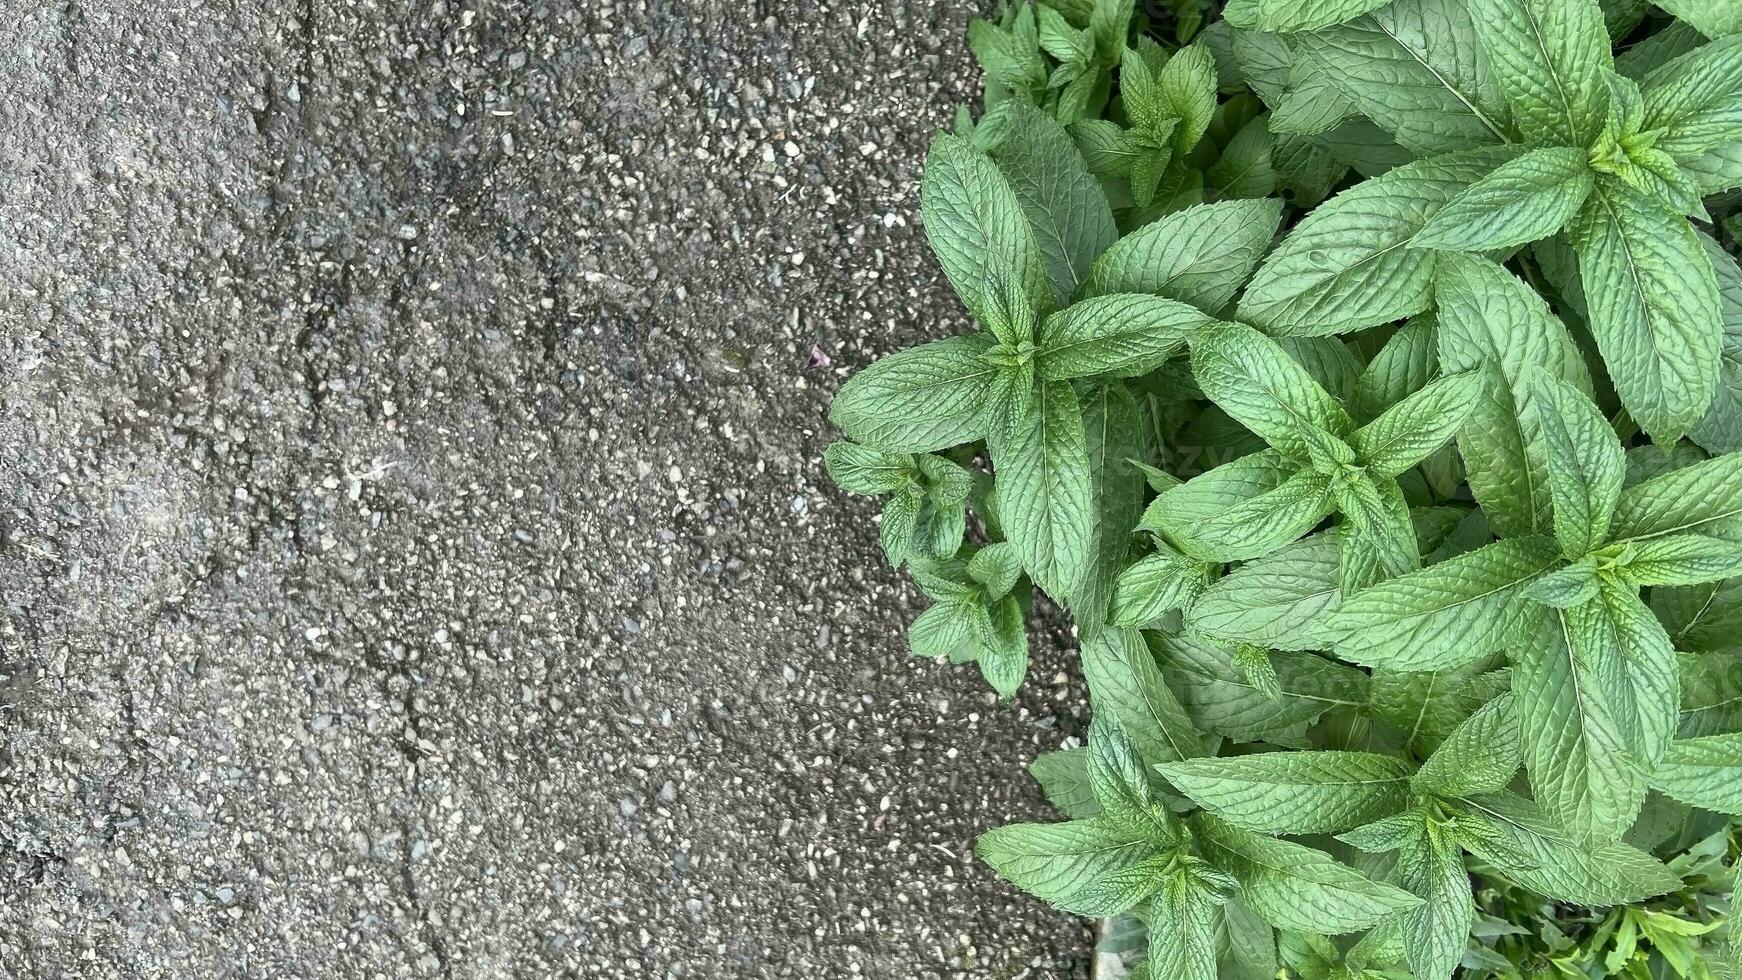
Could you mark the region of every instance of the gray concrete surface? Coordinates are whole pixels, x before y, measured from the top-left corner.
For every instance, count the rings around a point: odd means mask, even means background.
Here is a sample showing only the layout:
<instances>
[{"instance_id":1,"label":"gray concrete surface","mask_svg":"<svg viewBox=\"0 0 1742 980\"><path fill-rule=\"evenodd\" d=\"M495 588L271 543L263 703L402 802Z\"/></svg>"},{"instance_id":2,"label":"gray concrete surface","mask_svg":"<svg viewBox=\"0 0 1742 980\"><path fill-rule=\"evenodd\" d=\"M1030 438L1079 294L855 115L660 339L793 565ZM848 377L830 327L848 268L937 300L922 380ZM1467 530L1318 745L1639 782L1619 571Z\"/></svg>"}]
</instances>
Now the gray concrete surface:
<instances>
[{"instance_id":1,"label":"gray concrete surface","mask_svg":"<svg viewBox=\"0 0 1742 980\"><path fill-rule=\"evenodd\" d=\"M968 12L955 2L774 0L233 0L0 0L0 977L1083 977L1087 930L1011 892L971 859L978 830L1046 812L1021 766L1083 724L1080 688L1046 623L1032 682L1013 705L998 706L974 675L909 659L899 633L919 601L877 558L871 508L828 487L820 472L826 402L848 369L962 323L918 232L916 178L928 135L976 85L961 36Z\"/></svg>"}]
</instances>

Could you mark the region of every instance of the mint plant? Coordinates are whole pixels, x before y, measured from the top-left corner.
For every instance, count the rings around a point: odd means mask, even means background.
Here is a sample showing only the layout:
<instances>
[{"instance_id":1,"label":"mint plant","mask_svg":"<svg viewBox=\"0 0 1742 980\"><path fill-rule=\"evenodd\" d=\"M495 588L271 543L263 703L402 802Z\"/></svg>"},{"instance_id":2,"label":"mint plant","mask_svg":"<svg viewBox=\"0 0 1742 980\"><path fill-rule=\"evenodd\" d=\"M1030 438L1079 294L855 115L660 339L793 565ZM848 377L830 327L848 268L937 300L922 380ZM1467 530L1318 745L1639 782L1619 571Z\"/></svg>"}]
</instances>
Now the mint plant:
<instances>
[{"instance_id":1,"label":"mint plant","mask_svg":"<svg viewBox=\"0 0 1742 980\"><path fill-rule=\"evenodd\" d=\"M1599 0L1228 0L1216 21L1198 0L1135 9L1130 0L1023 1L971 26L969 44L986 73L985 104L933 143L920 192L925 231L948 281L979 329L880 358L845 382L829 414L846 439L827 450L828 471L846 491L883 497L882 550L931 600L907 632L915 654L975 663L1000 697L1015 694L1028 671L1027 623L1039 593L1074 619L1092 714L1086 745L1043 754L1031 769L1067 821L998 827L980 838L979 857L1015 885L1068 912L1117 920L1116 936L1141 936L1137 975L1159 978L1719 977L1741 967L1729 936L1742 800L1742 271L1735 259L1742 182L1742 15L1729 5Z\"/></svg>"}]
</instances>

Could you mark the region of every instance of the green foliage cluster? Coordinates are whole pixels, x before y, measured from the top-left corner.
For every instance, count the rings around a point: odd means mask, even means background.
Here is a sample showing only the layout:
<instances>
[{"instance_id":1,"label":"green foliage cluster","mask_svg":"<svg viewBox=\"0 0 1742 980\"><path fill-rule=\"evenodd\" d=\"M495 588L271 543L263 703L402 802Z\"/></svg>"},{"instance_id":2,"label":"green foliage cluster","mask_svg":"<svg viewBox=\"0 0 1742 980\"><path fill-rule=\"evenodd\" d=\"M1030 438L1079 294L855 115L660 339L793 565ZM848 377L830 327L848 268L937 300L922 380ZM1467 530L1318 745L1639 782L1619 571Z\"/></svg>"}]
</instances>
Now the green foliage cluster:
<instances>
[{"instance_id":1,"label":"green foliage cluster","mask_svg":"<svg viewBox=\"0 0 1742 980\"><path fill-rule=\"evenodd\" d=\"M977 665L1000 696L1018 689L1029 666L1026 623L1035 586L1074 617L1094 717L1085 745L1043 755L1032 770L1068 822L1003 826L980 838L979 856L1012 883L1066 911L1114 920L1147 978L1718 977L1738 967L1727 936L1742 809L1742 273L1733 257L1742 174L1742 2L1643 0L1227 0L1174 0L1159 15L1125 0L1026 0L972 26L968 41L986 74L986 105L932 145L921 186L924 227L946 277L980 329L883 357L850 379L833 402L829 472L848 491L886 496L881 544L932 601L908 632L914 653Z\"/></svg>"}]
</instances>

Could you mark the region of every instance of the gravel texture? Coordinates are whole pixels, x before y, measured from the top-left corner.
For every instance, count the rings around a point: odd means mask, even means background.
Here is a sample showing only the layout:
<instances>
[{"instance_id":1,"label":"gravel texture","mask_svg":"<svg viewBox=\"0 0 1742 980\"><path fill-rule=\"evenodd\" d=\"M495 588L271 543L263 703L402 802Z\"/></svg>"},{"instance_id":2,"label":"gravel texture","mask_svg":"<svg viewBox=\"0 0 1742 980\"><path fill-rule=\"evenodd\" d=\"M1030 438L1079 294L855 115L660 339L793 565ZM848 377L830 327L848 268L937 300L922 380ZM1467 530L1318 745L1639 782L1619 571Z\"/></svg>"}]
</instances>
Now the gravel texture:
<instances>
[{"instance_id":1,"label":"gravel texture","mask_svg":"<svg viewBox=\"0 0 1742 980\"><path fill-rule=\"evenodd\" d=\"M882 354L964 325L918 231L916 180L928 136L977 85L962 39L968 9L943 0L516 0L471 4L438 0L8 0L0 24L0 977L1084 977L1088 931L1005 887L971 858L979 830L1048 812L1022 766L1082 727L1081 693L1056 628L1037 618L1037 666L1014 705L998 705L973 672L913 661L900 634L920 602L877 555L873 506L835 491L821 475L825 403L847 372Z\"/></svg>"}]
</instances>

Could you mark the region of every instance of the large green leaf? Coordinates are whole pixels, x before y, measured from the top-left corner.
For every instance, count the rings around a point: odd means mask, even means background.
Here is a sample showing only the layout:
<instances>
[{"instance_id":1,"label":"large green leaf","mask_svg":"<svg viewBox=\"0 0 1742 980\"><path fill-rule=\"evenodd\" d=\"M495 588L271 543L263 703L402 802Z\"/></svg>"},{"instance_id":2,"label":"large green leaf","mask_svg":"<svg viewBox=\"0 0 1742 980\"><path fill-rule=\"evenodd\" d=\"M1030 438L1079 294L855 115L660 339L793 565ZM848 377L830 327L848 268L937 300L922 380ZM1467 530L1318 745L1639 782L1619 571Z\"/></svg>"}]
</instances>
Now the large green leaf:
<instances>
[{"instance_id":1,"label":"large green leaf","mask_svg":"<svg viewBox=\"0 0 1742 980\"><path fill-rule=\"evenodd\" d=\"M1704 417L1714 393L1723 326L1716 281L1710 260L1686 221L1618 179L1603 177L1574 223L1572 240L1579 257L1579 273L1589 310L1590 328L1623 405L1655 442L1669 446Z\"/></svg>"},{"instance_id":2,"label":"large green leaf","mask_svg":"<svg viewBox=\"0 0 1742 980\"><path fill-rule=\"evenodd\" d=\"M1588 147L1599 137L1607 120L1609 91L1602 72L1613 67L1609 37L1596 0L1468 0L1469 11L1519 130L1528 140L1552 144Z\"/></svg>"},{"instance_id":3,"label":"large green leaf","mask_svg":"<svg viewBox=\"0 0 1742 980\"><path fill-rule=\"evenodd\" d=\"M1094 517L1089 562L1069 605L1085 637L1095 632L1106 619L1116 580L1128 557L1133 530L1141 514L1143 476L1129 461L1144 456L1143 412L1127 385L1116 381L1091 386L1082 397L1087 456L1093 497L1092 510Z\"/></svg>"},{"instance_id":4,"label":"large green leaf","mask_svg":"<svg viewBox=\"0 0 1742 980\"><path fill-rule=\"evenodd\" d=\"M1534 377L1540 371L1589 392L1590 382L1582 356L1568 331L1534 289L1492 261L1474 256L1441 256L1436 283L1438 357L1445 371L1487 370L1490 379L1458 438L1471 490L1491 524L1504 535L1521 536L1550 530L1552 512Z\"/></svg>"},{"instance_id":5,"label":"large green leaf","mask_svg":"<svg viewBox=\"0 0 1742 980\"><path fill-rule=\"evenodd\" d=\"M1083 673L1096 711L1109 713L1122 728L1144 766L1204 755L1205 749L1191 721L1168 686L1154 657L1136 629L1109 627L1084 644L1081 653Z\"/></svg>"},{"instance_id":6,"label":"large green leaf","mask_svg":"<svg viewBox=\"0 0 1742 980\"><path fill-rule=\"evenodd\" d=\"M1512 694L1505 694L1489 702L1454 729L1413 776L1411 786L1415 791L1443 797L1460 797L1480 793L1496 792L1504 788L1522 763L1522 733Z\"/></svg>"},{"instance_id":7,"label":"large green leaf","mask_svg":"<svg viewBox=\"0 0 1742 980\"><path fill-rule=\"evenodd\" d=\"M981 835L976 844L976 854L1003 877L1021 889L1064 910L1091 914L1103 900L1100 891L1108 877L1151 854L1155 847L1139 835L1098 818L1057 824L1017 824L996 828Z\"/></svg>"},{"instance_id":8,"label":"large green leaf","mask_svg":"<svg viewBox=\"0 0 1742 980\"><path fill-rule=\"evenodd\" d=\"M1399 888L1373 880L1311 848L1246 831L1203 813L1191 819L1191 828L1206 859L1239 881L1241 898L1255 914L1279 928L1322 934L1340 934L1368 928L1399 912L1416 906L1421 901Z\"/></svg>"},{"instance_id":9,"label":"large green leaf","mask_svg":"<svg viewBox=\"0 0 1742 980\"><path fill-rule=\"evenodd\" d=\"M1486 379L1480 371L1470 371L1444 377L1407 396L1356 432L1350 441L1364 465L1378 477L1396 477L1411 468L1444 445L1459 431L1474 409Z\"/></svg>"},{"instance_id":10,"label":"large green leaf","mask_svg":"<svg viewBox=\"0 0 1742 980\"><path fill-rule=\"evenodd\" d=\"M1212 891L1196 876L1182 868L1169 873L1143 917L1148 936L1148 967L1151 978L1164 977L1180 980L1217 980L1217 909L1224 897Z\"/></svg>"},{"instance_id":11,"label":"large green leaf","mask_svg":"<svg viewBox=\"0 0 1742 980\"><path fill-rule=\"evenodd\" d=\"M1422 899L1422 904L1401 916L1401 934L1406 957L1415 980L1449 980L1462 961L1476 912L1469 878L1459 846L1442 836L1420 833L1404 844L1397 855L1397 880L1404 888Z\"/></svg>"},{"instance_id":12,"label":"large green leaf","mask_svg":"<svg viewBox=\"0 0 1742 980\"><path fill-rule=\"evenodd\" d=\"M995 342L987 335L967 335L936 341L881 358L851 378L836 396L830 408L830 420L853 440L890 452L926 452L943 449L984 438L987 432L987 404L998 370L983 358Z\"/></svg>"},{"instance_id":13,"label":"large green leaf","mask_svg":"<svg viewBox=\"0 0 1742 980\"><path fill-rule=\"evenodd\" d=\"M1742 452L1742 267L1716 242L1704 234L1699 234L1700 241L1712 264L1718 287L1723 330L1717 381L1712 402L1704 419L1691 430L1689 438L1711 453Z\"/></svg>"},{"instance_id":14,"label":"large green leaf","mask_svg":"<svg viewBox=\"0 0 1742 980\"><path fill-rule=\"evenodd\" d=\"M1476 252L1514 247L1554 235L1575 216L1594 185L1594 175L1587 162L1588 151L1577 147L1541 147L1500 165L1496 170L1470 186L1433 216L1413 240L1415 246Z\"/></svg>"},{"instance_id":15,"label":"large green leaf","mask_svg":"<svg viewBox=\"0 0 1742 980\"><path fill-rule=\"evenodd\" d=\"M1115 293L1147 293L1189 303L1212 315L1226 307L1270 246L1281 216L1281 201L1274 199L1228 201L1194 206L1155 220L1119 240L1094 263L1079 289L1079 299Z\"/></svg>"},{"instance_id":16,"label":"large green leaf","mask_svg":"<svg viewBox=\"0 0 1742 980\"><path fill-rule=\"evenodd\" d=\"M1550 492L1554 505L1554 532L1565 556L1579 558L1606 541L1614 509L1621 493L1625 469L1624 451L1614 431L1587 396L1571 385L1545 374L1538 374L1535 402Z\"/></svg>"},{"instance_id":17,"label":"large green leaf","mask_svg":"<svg viewBox=\"0 0 1742 980\"><path fill-rule=\"evenodd\" d=\"M1013 101L1005 108L1007 128L993 155L999 170L1004 174L1029 224L1044 263L1056 305L1066 304L1094 262L1118 237L1112 211L1098 181L1089 172L1073 139L1058 123L1041 110Z\"/></svg>"},{"instance_id":18,"label":"large green leaf","mask_svg":"<svg viewBox=\"0 0 1742 980\"><path fill-rule=\"evenodd\" d=\"M1328 833L1345 830L1400 811L1407 805L1410 773L1407 763L1393 756L1351 751L1268 752L1223 758L1198 758L1163 764L1157 768L1170 783L1202 807L1235 826L1263 833L1297 834Z\"/></svg>"},{"instance_id":19,"label":"large green leaf","mask_svg":"<svg viewBox=\"0 0 1742 980\"><path fill-rule=\"evenodd\" d=\"M1601 841L1615 839L1629 827L1643 802L1644 788L1629 739L1625 707L1626 681L1611 622L1599 603L1549 612L1544 630L1516 653L1513 689L1524 734L1524 756L1535 800L1576 840Z\"/></svg>"},{"instance_id":20,"label":"large green leaf","mask_svg":"<svg viewBox=\"0 0 1742 980\"><path fill-rule=\"evenodd\" d=\"M1536 631L1536 608L1521 597L1522 586L1555 563L1554 547L1544 538L1522 538L1501 541L1373 586L1353 596L1346 596L1324 624L1337 656L1359 663L1405 671L1427 671L1459 666L1518 644Z\"/></svg>"},{"instance_id":21,"label":"large green leaf","mask_svg":"<svg viewBox=\"0 0 1742 980\"><path fill-rule=\"evenodd\" d=\"M926 161L921 188L921 209L928 241L961 300L980 322L991 324L1000 318L989 305L1004 281L1016 283L1034 306L1043 308L1052 301L1046 268L1021 202L998 167L970 141L943 134L934 141Z\"/></svg>"},{"instance_id":22,"label":"large green leaf","mask_svg":"<svg viewBox=\"0 0 1742 980\"><path fill-rule=\"evenodd\" d=\"M1007 538L1015 545L1031 578L1050 594L1061 599L1072 594L1089 562L1094 524L1092 484L1082 412L1077 397L1068 382L1049 382L1038 387L1031 410L1012 413L993 427L988 440L999 492L999 519Z\"/></svg>"},{"instance_id":23,"label":"large green leaf","mask_svg":"<svg viewBox=\"0 0 1742 980\"><path fill-rule=\"evenodd\" d=\"M1303 35L1296 39L1299 48L1360 112L1394 137L1401 146L1421 156L1507 141L1506 108L1464 4L1455 0L1401 0L1344 25Z\"/></svg>"},{"instance_id":24,"label":"large green leaf","mask_svg":"<svg viewBox=\"0 0 1742 980\"><path fill-rule=\"evenodd\" d=\"M1421 312L1431 300L1435 251L1410 247L1410 241L1441 207L1514 153L1511 149L1495 148L1448 155L1401 166L1339 194L1304 218L1261 266L1239 304L1239 314L1276 335L1330 335L1361 329Z\"/></svg>"},{"instance_id":25,"label":"large green leaf","mask_svg":"<svg viewBox=\"0 0 1742 980\"><path fill-rule=\"evenodd\" d=\"M1037 371L1042 378L1061 380L1088 376L1133 377L1152 372L1182 346L1189 333L1211 322L1209 317L1189 304L1147 294L1117 293L1082 300L1045 318L1038 336Z\"/></svg>"},{"instance_id":26,"label":"large green leaf","mask_svg":"<svg viewBox=\"0 0 1742 980\"><path fill-rule=\"evenodd\" d=\"M1692 160L1715 147L1742 139L1742 34L1721 39L1698 48L1647 74L1641 84L1644 112L1643 128L1655 132L1654 148L1667 153L1678 160Z\"/></svg>"},{"instance_id":27,"label":"large green leaf","mask_svg":"<svg viewBox=\"0 0 1742 980\"><path fill-rule=\"evenodd\" d=\"M1686 22L1708 37L1719 38L1742 32L1742 5L1733 0L1655 0L1655 5L1679 19Z\"/></svg>"},{"instance_id":28,"label":"large green leaf","mask_svg":"<svg viewBox=\"0 0 1742 980\"><path fill-rule=\"evenodd\" d=\"M1729 733L1681 740L1672 742L1665 757L1647 777L1654 789L1692 806L1734 815L1742 815L1742 733Z\"/></svg>"},{"instance_id":29,"label":"large green leaf","mask_svg":"<svg viewBox=\"0 0 1742 980\"><path fill-rule=\"evenodd\" d=\"M1439 671L1407 672L1375 667L1369 687L1371 711L1396 731L1401 742L1421 756L1431 753L1480 707L1505 690L1509 671L1492 669L1489 657L1464 667Z\"/></svg>"},{"instance_id":30,"label":"large green leaf","mask_svg":"<svg viewBox=\"0 0 1742 980\"><path fill-rule=\"evenodd\" d=\"M1094 797L1087 770L1087 748L1077 748L1043 753L1029 765L1028 772L1038 781L1047 800L1072 819L1086 819L1099 813L1099 806Z\"/></svg>"},{"instance_id":31,"label":"large green leaf","mask_svg":"<svg viewBox=\"0 0 1742 980\"><path fill-rule=\"evenodd\" d=\"M1681 699L1680 667L1675 650L1667 632L1631 586L1624 587L1605 581L1601 593L1603 608L1611 623L1619 649L1623 674L1631 697L1632 728L1629 734L1635 756L1648 768L1662 759L1678 728Z\"/></svg>"},{"instance_id":32,"label":"large green leaf","mask_svg":"<svg viewBox=\"0 0 1742 980\"><path fill-rule=\"evenodd\" d=\"M1289 356L1274 340L1243 324L1219 323L1200 331L1191 340L1193 374L1202 392L1232 417L1285 455L1302 463L1309 458L1306 429L1320 429L1342 437L1354 428L1343 406L1320 386L1300 363Z\"/></svg>"},{"instance_id":33,"label":"large green leaf","mask_svg":"<svg viewBox=\"0 0 1742 980\"><path fill-rule=\"evenodd\" d=\"M1246 563L1212 584L1187 611L1187 624L1209 638L1229 642L1253 644L1270 649L1320 649L1326 644L1317 628L1322 617L1336 606L1340 598L1338 574L1340 549L1337 531L1329 531L1305 537L1272 554Z\"/></svg>"},{"instance_id":34,"label":"large green leaf","mask_svg":"<svg viewBox=\"0 0 1742 980\"><path fill-rule=\"evenodd\" d=\"M1151 504L1142 523L1161 530L1187 554L1207 560L1232 561L1261 557L1303 535L1332 511L1327 478L1298 467L1274 450L1263 450L1218 467L1164 493Z\"/></svg>"},{"instance_id":35,"label":"large green leaf","mask_svg":"<svg viewBox=\"0 0 1742 980\"><path fill-rule=\"evenodd\" d=\"M1645 539L1692 531L1732 538L1742 534L1742 452L1716 457L1668 472L1632 486L1623 491L1611 521L1611 540Z\"/></svg>"},{"instance_id":36,"label":"large green leaf","mask_svg":"<svg viewBox=\"0 0 1742 980\"><path fill-rule=\"evenodd\" d=\"M1395 332L1369 361L1358 377L1350 398L1350 412L1361 423L1370 422L1389 407L1422 388L1438 373L1438 358L1435 346L1435 320L1430 314L1413 317Z\"/></svg>"},{"instance_id":37,"label":"large green leaf","mask_svg":"<svg viewBox=\"0 0 1742 980\"><path fill-rule=\"evenodd\" d=\"M1159 543L1154 552L1139 559L1119 573L1114 583L1108 619L1117 626L1141 626L1157 619L1170 610L1179 609L1191 604L1209 583L1214 568L1208 563L1182 555L1164 543Z\"/></svg>"},{"instance_id":38,"label":"large green leaf","mask_svg":"<svg viewBox=\"0 0 1742 980\"><path fill-rule=\"evenodd\" d=\"M1285 739L1287 733L1335 708L1359 708L1367 702L1367 677L1361 671L1306 653L1276 652L1269 657L1276 679L1276 690L1263 690L1234 662L1233 649L1187 635L1149 635L1159 653L1163 674L1194 724L1205 731L1242 741Z\"/></svg>"},{"instance_id":39,"label":"large green leaf","mask_svg":"<svg viewBox=\"0 0 1742 980\"><path fill-rule=\"evenodd\" d=\"M1385 4L1390 0L1231 0L1223 11L1228 22L1238 27L1260 31L1285 33L1317 30L1350 20Z\"/></svg>"},{"instance_id":40,"label":"large green leaf","mask_svg":"<svg viewBox=\"0 0 1742 980\"><path fill-rule=\"evenodd\" d=\"M1469 813L1505 841L1503 849L1483 846L1474 839L1466 845L1494 867L1523 886L1549 898L1588 906L1607 906L1636 902L1675 889L1681 882L1677 875L1650 855L1628 845L1613 841L1583 844L1571 838L1532 802L1508 792L1470 798L1466 803Z\"/></svg>"}]
</instances>

